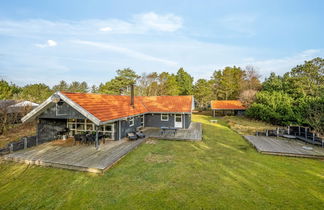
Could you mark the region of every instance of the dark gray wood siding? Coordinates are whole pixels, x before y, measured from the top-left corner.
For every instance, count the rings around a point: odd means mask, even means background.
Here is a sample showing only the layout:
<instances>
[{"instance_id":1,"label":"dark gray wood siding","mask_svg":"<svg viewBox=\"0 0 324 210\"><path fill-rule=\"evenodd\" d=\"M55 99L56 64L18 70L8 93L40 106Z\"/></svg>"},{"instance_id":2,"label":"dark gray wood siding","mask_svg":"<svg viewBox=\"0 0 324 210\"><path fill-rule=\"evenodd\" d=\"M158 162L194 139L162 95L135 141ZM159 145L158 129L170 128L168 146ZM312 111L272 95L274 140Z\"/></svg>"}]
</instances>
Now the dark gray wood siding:
<instances>
[{"instance_id":1,"label":"dark gray wood siding","mask_svg":"<svg viewBox=\"0 0 324 210\"><path fill-rule=\"evenodd\" d=\"M72 107L66 103L62 101L62 105L57 105L53 103L50 107L39 116L39 118L56 119L85 119L85 118L82 114L77 111ZM56 109L58 108L59 110Z\"/></svg>"},{"instance_id":2,"label":"dark gray wood siding","mask_svg":"<svg viewBox=\"0 0 324 210\"><path fill-rule=\"evenodd\" d=\"M146 114L145 117L145 127L174 127L175 125L175 114L169 114L169 120L167 121L161 121L161 114L157 113L153 114ZM187 128L190 126L191 122L191 114L182 114L182 121L183 125L182 126L183 128Z\"/></svg>"},{"instance_id":3,"label":"dark gray wood siding","mask_svg":"<svg viewBox=\"0 0 324 210\"><path fill-rule=\"evenodd\" d=\"M65 119L39 119L39 122L37 126L37 131L38 143L42 143L56 139L58 132L62 131L66 128L67 124L67 120Z\"/></svg>"},{"instance_id":4,"label":"dark gray wood siding","mask_svg":"<svg viewBox=\"0 0 324 210\"><path fill-rule=\"evenodd\" d=\"M146 114L145 117L145 127L174 127L174 115L169 114L169 120L167 121L161 121L161 114L155 113L157 114Z\"/></svg>"},{"instance_id":5,"label":"dark gray wood siding","mask_svg":"<svg viewBox=\"0 0 324 210\"><path fill-rule=\"evenodd\" d=\"M130 126L129 120L121 120L121 138L123 138L127 136L127 133L131 132L135 132L136 130L136 128L141 127L141 120L140 116L135 116L134 119L134 125L132 126Z\"/></svg>"}]
</instances>

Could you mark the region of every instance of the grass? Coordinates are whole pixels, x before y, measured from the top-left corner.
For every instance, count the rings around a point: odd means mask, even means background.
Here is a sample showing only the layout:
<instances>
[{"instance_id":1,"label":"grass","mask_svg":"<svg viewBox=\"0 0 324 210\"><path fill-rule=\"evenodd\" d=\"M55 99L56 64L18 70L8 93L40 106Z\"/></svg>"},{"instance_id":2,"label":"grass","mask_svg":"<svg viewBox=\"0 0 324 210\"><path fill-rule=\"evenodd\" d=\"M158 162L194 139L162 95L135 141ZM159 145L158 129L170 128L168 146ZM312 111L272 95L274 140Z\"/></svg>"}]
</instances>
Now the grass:
<instances>
[{"instance_id":1,"label":"grass","mask_svg":"<svg viewBox=\"0 0 324 210\"><path fill-rule=\"evenodd\" d=\"M222 119L226 121L230 128L238 132L239 134L244 135L253 135L257 132L255 131L265 131L266 129L273 130L279 127L268 123L256 120L251 119L244 116L226 116Z\"/></svg>"},{"instance_id":2,"label":"grass","mask_svg":"<svg viewBox=\"0 0 324 210\"><path fill-rule=\"evenodd\" d=\"M324 162L319 160L292 158L259 154L239 135L226 126L225 122L220 119L219 124L209 124L210 116L196 115L192 119L203 123L203 134L204 140L200 142L191 142L151 140L143 144L130 153L112 168L102 175L98 175L52 168L48 168L7 162L0 163L0 206L4 209L76 209L80 208L89 209L241 209L323 209L324 199Z\"/></svg>"},{"instance_id":3,"label":"grass","mask_svg":"<svg viewBox=\"0 0 324 210\"><path fill-rule=\"evenodd\" d=\"M23 124L19 124L15 125L4 133L5 134L0 135L0 148L4 147L9 143L13 141L19 140L21 138L25 136L30 136L35 135L36 131L36 128L35 123L27 123Z\"/></svg>"}]
</instances>

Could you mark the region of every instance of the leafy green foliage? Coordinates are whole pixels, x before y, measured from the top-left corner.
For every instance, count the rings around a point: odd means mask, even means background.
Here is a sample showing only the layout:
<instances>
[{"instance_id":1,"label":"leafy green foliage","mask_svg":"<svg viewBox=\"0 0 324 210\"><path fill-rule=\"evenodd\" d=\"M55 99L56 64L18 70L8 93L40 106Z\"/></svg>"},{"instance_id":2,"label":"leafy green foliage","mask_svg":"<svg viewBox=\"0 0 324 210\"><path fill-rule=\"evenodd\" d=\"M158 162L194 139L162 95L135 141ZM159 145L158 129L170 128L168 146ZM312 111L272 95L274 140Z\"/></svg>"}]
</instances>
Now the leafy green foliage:
<instances>
[{"instance_id":1,"label":"leafy green foliage","mask_svg":"<svg viewBox=\"0 0 324 210\"><path fill-rule=\"evenodd\" d=\"M324 77L324 59L316 58L306 62L302 65L297 66L283 76L279 76L274 73L271 73L270 77L265 80L262 91L256 94L256 100L247 111L247 114L251 117L272 123L284 125L292 124L306 125L310 126L317 132L324 134Z\"/></svg>"},{"instance_id":2,"label":"leafy green foliage","mask_svg":"<svg viewBox=\"0 0 324 210\"><path fill-rule=\"evenodd\" d=\"M137 79L140 77L136 74L136 72L129 68L125 68L127 69L117 70L117 76L113 79L105 83L104 85L100 86L98 91L99 93L112 94L128 93L129 92L127 89L131 84L135 84Z\"/></svg>"},{"instance_id":3,"label":"leafy green foliage","mask_svg":"<svg viewBox=\"0 0 324 210\"><path fill-rule=\"evenodd\" d=\"M189 73L188 73L182 68L180 68L177 73L176 75L176 79L178 83L180 92L180 95L191 95L193 92L193 77L191 77Z\"/></svg>"},{"instance_id":4,"label":"leafy green foliage","mask_svg":"<svg viewBox=\"0 0 324 210\"><path fill-rule=\"evenodd\" d=\"M0 83L0 97L1 101L3 99L9 99L13 95L11 86L8 84L9 83L3 80L1 80Z\"/></svg>"},{"instance_id":5,"label":"leafy green foliage","mask_svg":"<svg viewBox=\"0 0 324 210\"><path fill-rule=\"evenodd\" d=\"M26 85L26 86L22 88L22 90L17 96L18 99L23 100L27 100L32 101L37 103L41 103L49 97L53 92L47 85L40 83L38 84Z\"/></svg>"},{"instance_id":6,"label":"leafy green foliage","mask_svg":"<svg viewBox=\"0 0 324 210\"><path fill-rule=\"evenodd\" d=\"M195 83L194 90L194 96L196 101L199 108L200 109L205 109L209 106L210 102L213 98L212 97L213 93L212 88L212 82L204 79L200 79Z\"/></svg>"}]
</instances>

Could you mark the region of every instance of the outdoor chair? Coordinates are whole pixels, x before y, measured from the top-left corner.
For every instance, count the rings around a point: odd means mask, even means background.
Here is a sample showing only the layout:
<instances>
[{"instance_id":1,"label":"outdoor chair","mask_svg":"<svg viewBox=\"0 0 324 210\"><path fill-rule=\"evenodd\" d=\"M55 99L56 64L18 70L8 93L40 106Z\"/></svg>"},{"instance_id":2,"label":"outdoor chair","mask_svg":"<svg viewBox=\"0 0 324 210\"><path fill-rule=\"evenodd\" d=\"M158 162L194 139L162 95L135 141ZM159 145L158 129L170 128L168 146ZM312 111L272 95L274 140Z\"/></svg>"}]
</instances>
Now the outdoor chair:
<instances>
[{"instance_id":1,"label":"outdoor chair","mask_svg":"<svg viewBox=\"0 0 324 210\"><path fill-rule=\"evenodd\" d=\"M139 132L136 132L137 137L140 138L145 138L145 134L141 131L137 131Z\"/></svg>"},{"instance_id":2,"label":"outdoor chair","mask_svg":"<svg viewBox=\"0 0 324 210\"><path fill-rule=\"evenodd\" d=\"M131 133L127 133L127 135L130 141L131 140L137 140L138 138L136 134L132 132Z\"/></svg>"},{"instance_id":3,"label":"outdoor chair","mask_svg":"<svg viewBox=\"0 0 324 210\"><path fill-rule=\"evenodd\" d=\"M82 140L79 134L75 134L74 137L74 141L75 139L74 143L76 144L76 142L82 143L81 142Z\"/></svg>"},{"instance_id":4,"label":"outdoor chair","mask_svg":"<svg viewBox=\"0 0 324 210\"><path fill-rule=\"evenodd\" d=\"M95 141L95 137L96 139L95 134L87 134L86 137L86 142L90 144L94 143Z\"/></svg>"}]
</instances>

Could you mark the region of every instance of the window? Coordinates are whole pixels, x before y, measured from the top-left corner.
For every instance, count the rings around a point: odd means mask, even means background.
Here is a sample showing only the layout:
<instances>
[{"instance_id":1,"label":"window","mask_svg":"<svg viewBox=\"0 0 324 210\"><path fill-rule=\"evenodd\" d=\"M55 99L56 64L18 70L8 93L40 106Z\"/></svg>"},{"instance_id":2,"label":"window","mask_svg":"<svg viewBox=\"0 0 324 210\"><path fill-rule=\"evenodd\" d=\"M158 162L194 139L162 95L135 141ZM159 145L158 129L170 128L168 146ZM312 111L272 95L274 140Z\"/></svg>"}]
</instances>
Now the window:
<instances>
[{"instance_id":1,"label":"window","mask_svg":"<svg viewBox=\"0 0 324 210\"><path fill-rule=\"evenodd\" d=\"M161 114L161 121L169 121L169 115L167 114Z\"/></svg>"},{"instance_id":2,"label":"window","mask_svg":"<svg viewBox=\"0 0 324 210\"><path fill-rule=\"evenodd\" d=\"M134 126L134 117L130 117L132 118L129 118L129 126Z\"/></svg>"},{"instance_id":3,"label":"window","mask_svg":"<svg viewBox=\"0 0 324 210\"><path fill-rule=\"evenodd\" d=\"M91 133L96 131L96 129L95 124L88 120L81 119L75 120L77 119L69 119L67 123L67 126L70 130L70 135L80 134L85 133ZM99 133L104 135L106 137L104 138L114 139L114 132L115 134L114 124L106 124L104 125L99 127L98 130Z\"/></svg>"}]
</instances>

